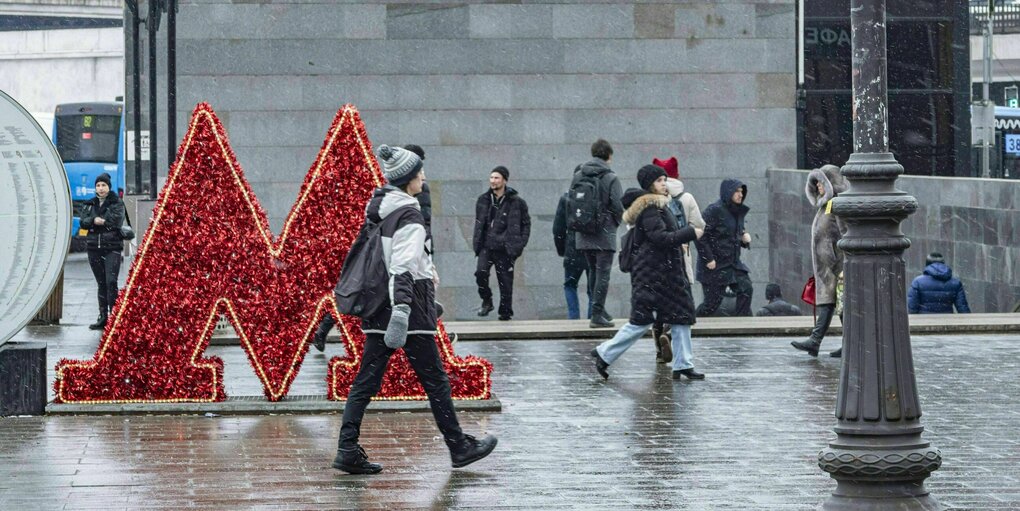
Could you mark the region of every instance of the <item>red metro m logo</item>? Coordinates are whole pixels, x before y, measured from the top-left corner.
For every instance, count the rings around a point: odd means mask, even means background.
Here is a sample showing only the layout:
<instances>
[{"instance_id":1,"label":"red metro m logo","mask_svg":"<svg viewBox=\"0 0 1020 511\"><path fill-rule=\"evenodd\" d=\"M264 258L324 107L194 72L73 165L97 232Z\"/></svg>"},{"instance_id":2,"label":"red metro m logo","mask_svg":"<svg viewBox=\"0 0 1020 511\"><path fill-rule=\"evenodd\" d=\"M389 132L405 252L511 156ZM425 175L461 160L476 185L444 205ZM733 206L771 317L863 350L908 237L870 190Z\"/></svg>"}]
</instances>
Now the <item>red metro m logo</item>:
<instances>
[{"instance_id":1,"label":"red metro m logo","mask_svg":"<svg viewBox=\"0 0 1020 511\"><path fill-rule=\"evenodd\" d=\"M246 181L223 128L208 104L198 104L129 275L94 358L86 361L60 360L54 385L58 403L161 402L209 402L225 400L222 359L203 356L217 318L222 312L230 319L269 400L283 399L297 374L318 321L326 312L338 317L348 356L331 360L328 397L343 400L349 382L360 366L363 338L358 320L337 314L332 295L345 256L363 221L365 204L382 178L358 112L351 104L339 110L278 239L270 232L266 215ZM456 358L444 331L438 339L457 399L487 399L491 388L491 363L475 357ZM425 399L409 385L394 385L413 373L405 358L395 358L386 376L394 392L379 395L385 399Z\"/></svg>"}]
</instances>

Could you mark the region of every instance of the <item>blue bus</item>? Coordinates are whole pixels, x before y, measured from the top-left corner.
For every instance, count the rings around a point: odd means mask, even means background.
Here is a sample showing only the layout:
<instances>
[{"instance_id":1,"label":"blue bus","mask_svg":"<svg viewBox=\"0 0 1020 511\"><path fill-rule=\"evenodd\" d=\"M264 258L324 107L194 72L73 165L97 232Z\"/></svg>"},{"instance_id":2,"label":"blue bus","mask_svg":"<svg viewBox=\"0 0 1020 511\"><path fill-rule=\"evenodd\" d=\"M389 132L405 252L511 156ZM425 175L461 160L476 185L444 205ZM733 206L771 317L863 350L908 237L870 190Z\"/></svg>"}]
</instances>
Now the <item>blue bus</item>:
<instances>
[{"instance_id":1,"label":"blue bus","mask_svg":"<svg viewBox=\"0 0 1020 511\"><path fill-rule=\"evenodd\" d=\"M105 172L111 176L112 189L122 197L125 189L124 106L119 102L64 103L56 107L52 136L54 145L62 159L70 187L73 205L72 250L77 251L85 250L85 238L80 231L80 214L84 204L95 195L94 185L96 177Z\"/></svg>"}]
</instances>

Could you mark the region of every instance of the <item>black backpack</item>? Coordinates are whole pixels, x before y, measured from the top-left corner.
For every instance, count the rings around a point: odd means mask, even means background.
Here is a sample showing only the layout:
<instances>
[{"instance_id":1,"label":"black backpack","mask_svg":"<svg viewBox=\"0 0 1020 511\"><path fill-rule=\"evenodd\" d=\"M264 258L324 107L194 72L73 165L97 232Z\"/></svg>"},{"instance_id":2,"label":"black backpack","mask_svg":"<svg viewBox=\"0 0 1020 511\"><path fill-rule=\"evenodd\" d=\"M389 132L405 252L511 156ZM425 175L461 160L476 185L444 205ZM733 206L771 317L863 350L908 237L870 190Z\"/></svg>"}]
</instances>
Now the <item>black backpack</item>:
<instances>
[{"instance_id":1,"label":"black backpack","mask_svg":"<svg viewBox=\"0 0 1020 511\"><path fill-rule=\"evenodd\" d=\"M381 230L381 223L377 224L366 221L366 223L348 252L343 264L339 281L334 292L337 308L340 313L365 318L371 317L385 306L389 300L389 277L384 258Z\"/></svg>"},{"instance_id":2,"label":"black backpack","mask_svg":"<svg viewBox=\"0 0 1020 511\"><path fill-rule=\"evenodd\" d=\"M567 226L570 230L583 233L594 234L598 232L601 227L601 212L604 207L601 198L601 176L582 175L571 186L568 197Z\"/></svg>"},{"instance_id":3,"label":"black backpack","mask_svg":"<svg viewBox=\"0 0 1020 511\"><path fill-rule=\"evenodd\" d=\"M630 227L621 239L621 245L619 253L619 262L620 270L625 273L631 272L633 265L634 253L636 248L634 238L636 237L634 233L637 229L637 227Z\"/></svg>"}]
</instances>

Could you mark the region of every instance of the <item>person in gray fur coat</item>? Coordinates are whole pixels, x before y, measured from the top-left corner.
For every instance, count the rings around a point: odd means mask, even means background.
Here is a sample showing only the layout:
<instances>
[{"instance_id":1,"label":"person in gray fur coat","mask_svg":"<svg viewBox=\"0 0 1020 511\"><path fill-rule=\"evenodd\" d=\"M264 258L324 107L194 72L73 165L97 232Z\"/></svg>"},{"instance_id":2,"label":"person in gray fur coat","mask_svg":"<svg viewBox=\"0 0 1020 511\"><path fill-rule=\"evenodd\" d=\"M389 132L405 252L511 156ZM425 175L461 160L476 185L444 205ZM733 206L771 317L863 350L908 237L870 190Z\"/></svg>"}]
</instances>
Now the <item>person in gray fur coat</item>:
<instances>
[{"instance_id":1,"label":"person in gray fur coat","mask_svg":"<svg viewBox=\"0 0 1020 511\"><path fill-rule=\"evenodd\" d=\"M817 356L820 345L829 328L836 310L838 277L843 270L843 253L836 245L846 231L846 226L836 215L832 214L830 201L841 193L849 191L849 184L841 174L838 166L826 165L819 169L812 170L809 174L805 188L805 193L809 202L817 209L812 226L812 261L815 280L815 291L817 315L815 327L807 340L791 343L796 349L804 351L813 356ZM842 347L830 353L831 357L841 357Z\"/></svg>"}]
</instances>

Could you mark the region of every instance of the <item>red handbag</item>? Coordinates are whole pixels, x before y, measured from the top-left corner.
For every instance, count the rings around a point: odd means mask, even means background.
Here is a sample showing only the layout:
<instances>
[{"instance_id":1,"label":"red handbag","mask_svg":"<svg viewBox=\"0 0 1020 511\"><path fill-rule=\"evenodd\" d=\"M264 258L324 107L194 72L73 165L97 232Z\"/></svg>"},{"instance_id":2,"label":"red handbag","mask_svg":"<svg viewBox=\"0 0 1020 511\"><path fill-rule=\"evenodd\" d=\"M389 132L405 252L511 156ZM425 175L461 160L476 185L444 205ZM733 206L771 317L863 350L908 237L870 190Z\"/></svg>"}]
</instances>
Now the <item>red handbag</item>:
<instances>
[{"instance_id":1,"label":"red handbag","mask_svg":"<svg viewBox=\"0 0 1020 511\"><path fill-rule=\"evenodd\" d=\"M807 303L814 306L816 302L815 289L815 277L811 276L806 283L803 289L801 297L802 300Z\"/></svg>"},{"instance_id":2,"label":"red handbag","mask_svg":"<svg viewBox=\"0 0 1020 511\"><path fill-rule=\"evenodd\" d=\"M801 300L813 306L813 316L817 323L817 319L815 315L815 307L816 302L815 289L815 276L810 276L802 291Z\"/></svg>"}]
</instances>

